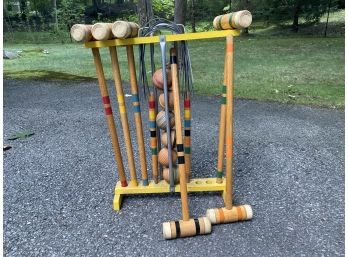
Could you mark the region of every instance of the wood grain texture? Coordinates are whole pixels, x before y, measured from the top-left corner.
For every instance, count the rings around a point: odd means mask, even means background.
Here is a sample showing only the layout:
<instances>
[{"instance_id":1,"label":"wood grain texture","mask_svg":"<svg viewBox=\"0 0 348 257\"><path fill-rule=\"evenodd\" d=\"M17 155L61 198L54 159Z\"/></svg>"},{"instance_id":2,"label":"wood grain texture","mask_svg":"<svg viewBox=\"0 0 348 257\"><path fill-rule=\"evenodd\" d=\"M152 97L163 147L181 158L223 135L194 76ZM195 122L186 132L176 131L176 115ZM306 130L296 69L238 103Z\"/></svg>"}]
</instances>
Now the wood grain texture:
<instances>
[{"instance_id":1,"label":"wood grain texture","mask_svg":"<svg viewBox=\"0 0 348 257\"><path fill-rule=\"evenodd\" d=\"M109 99L109 95L108 90L106 85L104 73L100 56L99 49L94 48L96 49L92 49L93 56L96 69L97 76L99 84L100 93L103 99L104 103L104 108L109 111L106 113L106 117L112 144L113 147L115 160L117 165L119 178L121 182L122 186L127 186L127 183L123 163L117 134L114 120L111 109L110 102L104 101L104 99Z\"/></svg>"},{"instance_id":2,"label":"wood grain texture","mask_svg":"<svg viewBox=\"0 0 348 257\"><path fill-rule=\"evenodd\" d=\"M171 61L172 85L173 94L174 102L174 111L175 121L176 137L178 157L179 162L178 163L178 167L180 179L181 196L182 210L183 221L186 221L190 219L189 206L188 202L187 189L187 184L185 166L185 160L183 148L183 144L182 128L180 106L180 94L179 89L178 70L177 63ZM170 52L171 60L176 60L176 52L175 48L171 48ZM182 149L179 151L178 147L182 146Z\"/></svg>"},{"instance_id":3,"label":"wood grain texture","mask_svg":"<svg viewBox=\"0 0 348 257\"><path fill-rule=\"evenodd\" d=\"M226 102L227 100L226 111L226 188L225 205L226 209L232 209L233 189L233 130L233 36L226 36L226 71L227 77L226 75L227 87L227 97Z\"/></svg>"},{"instance_id":4,"label":"wood grain texture","mask_svg":"<svg viewBox=\"0 0 348 257\"><path fill-rule=\"evenodd\" d=\"M136 167L135 166L133 149L131 139L128 121L127 109L126 108L122 83L120 70L117 53L116 47L109 47L109 49L111 60L112 70L114 81L118 102L120 116L123 133L124 137L129 168L131 180L130 183L132 185L137 185Z\"/></svg>"},{"instance_id":5,"label":"wood grain texture","mask_svg":"<svg viewBox=\"0 0 348 257\"><path fill-rule=\"evenodd\" d=\"M146 156L145 149L143 131L142 122L138 92L138 88L137 83L135 66L133 46L126 46L129 75L130 75L131 92L133 96L134 117L137 137L137 141L140 161L141 171L143 183L148 181L147 170Z\"/></svg>"}]
</instances>

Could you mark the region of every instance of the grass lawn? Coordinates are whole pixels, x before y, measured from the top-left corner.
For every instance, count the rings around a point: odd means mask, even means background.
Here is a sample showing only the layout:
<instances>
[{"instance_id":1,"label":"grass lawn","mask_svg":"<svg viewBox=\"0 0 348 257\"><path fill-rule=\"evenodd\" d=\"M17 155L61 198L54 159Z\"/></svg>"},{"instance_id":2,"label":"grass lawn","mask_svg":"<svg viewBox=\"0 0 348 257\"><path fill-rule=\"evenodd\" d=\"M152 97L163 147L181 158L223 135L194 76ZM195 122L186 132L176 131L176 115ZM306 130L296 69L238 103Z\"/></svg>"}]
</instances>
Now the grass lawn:
<instances>
[{"instance_id":1,"label":"grass lawn","mask_svg":"<svg viewBox=\"0 0 348 257\"><path fill-rule=\"evenodd\" d=\"M239 98L278 101L284 103L293 103L313 105L335 108L344 108L344 38L283 37L241 37L235 39L235 97ZM11 60L4 60L4 77L23 79L43 78L58 79L81 79L95 77L95 70L90 50L86 49L80 44L43 44L39 45L23 44L5 44L4 49L9 50L23 50L22 58ZM224 39L215 39L204 41L190 41L189 45L192 61L195 92L203 94L219 94L223 75ZM120 47L118 53L124 81L128 81L128 76L125 49ZM101 55L104 62L104 70L108 79L112 79L109 56L104 48ZM159 48L156 52L157 67L159 67ZM48 50L48 54L42 53L42 49Z\"/></svg>"}]
</instances>

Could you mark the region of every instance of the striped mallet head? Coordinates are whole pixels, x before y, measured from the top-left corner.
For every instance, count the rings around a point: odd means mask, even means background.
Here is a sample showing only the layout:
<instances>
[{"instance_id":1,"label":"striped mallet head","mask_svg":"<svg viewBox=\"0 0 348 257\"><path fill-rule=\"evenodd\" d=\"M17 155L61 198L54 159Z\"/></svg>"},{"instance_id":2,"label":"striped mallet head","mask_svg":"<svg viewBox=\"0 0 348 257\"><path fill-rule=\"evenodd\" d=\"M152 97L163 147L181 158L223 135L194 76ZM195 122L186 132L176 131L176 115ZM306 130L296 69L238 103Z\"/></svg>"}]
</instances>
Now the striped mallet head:
<instances>
[{"instance_id":1,"label":"striped mallet head","mask_svg":"<svg viewBox=\"0 0 348 257\"><path fill-rule=\"evenodd\" d=\"M207 210L206 215L211 222L213 224L217 224L228 223L232 222L243 221L252 219L253 215L253 213L252 209L250 205L241 205L237 206L233 206L232 209L222 208L209 209Z\"/></svg>"},{"instance_id":2,"label":"striped mallet head","mask_svg":"<svg viewBox=\"0 0 348 257\"><path fill-rule=\"evenodd\" d=\"M190 219L186 221L181 220L177 221L172 221L163 223L163 235L165 239L172 239L193 236L197 235L210 234L212 229L212 228L210 220L206 217L200 217L202 218L194 219Z\"/></svg>"}]
</instances>

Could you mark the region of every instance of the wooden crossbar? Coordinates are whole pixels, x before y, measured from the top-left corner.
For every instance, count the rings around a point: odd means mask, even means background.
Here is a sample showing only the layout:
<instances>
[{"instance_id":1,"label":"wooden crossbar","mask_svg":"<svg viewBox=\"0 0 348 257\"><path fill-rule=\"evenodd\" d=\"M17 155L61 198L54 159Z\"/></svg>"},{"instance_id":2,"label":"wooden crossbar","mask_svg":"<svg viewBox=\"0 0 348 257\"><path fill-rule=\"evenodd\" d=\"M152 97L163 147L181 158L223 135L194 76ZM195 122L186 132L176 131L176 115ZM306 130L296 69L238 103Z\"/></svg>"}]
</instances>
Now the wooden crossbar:
<instances>
[{"instance_id":1,"label":"wooden crossbar","mask_svg":"<svg viewBox=\"0 0 348 257\"><path fill-rule=\"evenodd\" d=\"M143 44L160 43L160 36L151 36L149 37L139 37L123 39L115 39L103 41L90 41L85 43L84 46L87 48L98 48L114 46L119 46L134 45ZM239 36L240 34L240 30L221 30L219 31L200 32L196 33L174 34L166 35L166 41L169 42L179 41L186 40L195 40L215 38L220 38L228 36L226 35Z\"/></svg>"}]
</instances>

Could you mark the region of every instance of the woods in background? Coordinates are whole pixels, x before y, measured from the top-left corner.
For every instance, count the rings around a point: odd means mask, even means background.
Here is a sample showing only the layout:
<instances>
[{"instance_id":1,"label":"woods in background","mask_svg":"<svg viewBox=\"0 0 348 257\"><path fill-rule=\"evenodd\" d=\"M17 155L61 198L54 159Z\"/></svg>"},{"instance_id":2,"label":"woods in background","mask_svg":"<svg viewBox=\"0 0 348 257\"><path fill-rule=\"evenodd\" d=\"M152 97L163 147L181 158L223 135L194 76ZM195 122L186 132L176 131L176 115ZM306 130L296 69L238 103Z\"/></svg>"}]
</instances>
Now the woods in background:
<instances>
[{"instance_id":1,"label":"woods in background","mask_svg":"<svg viewBox=\"0 0 348 257\"><path fill-rule=\"evenodd\" d=\"M217 0L213 1L209 0L168 0L49 0L4 0L4 31L36 31L67 30L75 23L93 23L99 21L105 22L120 19L139 22L140 24L144 24L153 17L160 17L190 26L192 31L201 30L207 30L211 29L211 22L216 15L236 10L248 9L252 12L254 21L261 20L266 23L279 24L285 21L291 21L293 31L296 32L300 29L300 19L302 19L308 24L313 24L318 22L320 17L324 14L339 9L343 9L345 6L344 0L287 0L283 1L275 0ZM206 21L208 25L197 28L197 24L202 21Z\"/></svg>"}]
</instances>

